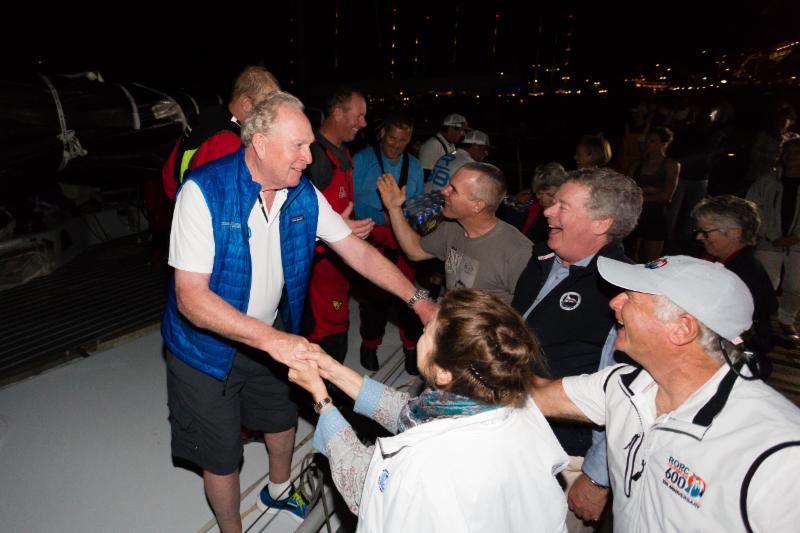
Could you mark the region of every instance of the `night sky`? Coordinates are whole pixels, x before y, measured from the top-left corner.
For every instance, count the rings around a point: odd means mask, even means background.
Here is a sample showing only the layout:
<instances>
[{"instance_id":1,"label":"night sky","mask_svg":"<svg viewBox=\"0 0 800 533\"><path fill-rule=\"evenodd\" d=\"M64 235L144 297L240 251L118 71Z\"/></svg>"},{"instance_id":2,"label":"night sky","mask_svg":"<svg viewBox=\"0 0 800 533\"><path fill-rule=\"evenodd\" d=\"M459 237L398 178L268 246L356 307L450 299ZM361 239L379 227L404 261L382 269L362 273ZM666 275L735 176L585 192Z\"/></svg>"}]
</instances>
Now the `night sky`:
<instances>
[{"instance_id":1,"label":"night sky","mask_svg":"<svg viewBox=\"0 0 800 533\"><path fill-rule=\"evenodd\" d=\"M245 64L262 62L284 82L300 83L303 71L296 65L305 64L305 84L384 79L390 76L391 41L396 43L394 78L441 77L519 72L539 58L541 63L554 59L554 49L562 49L569 14L573 15L572 65L578 75L591 75L598 79L616 79L659 61L691 66L702 60L699 50L739 52L799 37L800 2L768 0L741 4L726 2L613 2L613 8L592 1L545 7L533 2L398 1L308 1L292 3L261 2L224 5L216 12L197 12L196 4L182 8L150 3L115 3L89 10L68 2L52 8L36 3L13 2L3 8L2 37L4 71L40 69L51 72L100 70L107 79L143 81L161 86L216 87L230 79ZM338 37L334 37L334 16L339 9ZM457 49L452 46L458 10Z\"/></svg>"}]
</instances>

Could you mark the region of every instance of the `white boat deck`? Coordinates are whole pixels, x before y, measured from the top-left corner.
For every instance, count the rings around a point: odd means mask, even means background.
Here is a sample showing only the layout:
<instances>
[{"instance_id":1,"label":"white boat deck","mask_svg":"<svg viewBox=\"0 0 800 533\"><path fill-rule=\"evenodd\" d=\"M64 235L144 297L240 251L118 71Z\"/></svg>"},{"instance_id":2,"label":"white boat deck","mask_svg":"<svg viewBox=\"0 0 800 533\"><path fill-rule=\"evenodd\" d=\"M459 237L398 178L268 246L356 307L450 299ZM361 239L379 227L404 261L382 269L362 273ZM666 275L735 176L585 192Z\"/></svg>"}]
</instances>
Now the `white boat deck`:
<instances>
[{"instance_id":1,"label":"white boat deck","mask_svg":"<svg viewBox=\"0 0 800 533\"><path fill-rule=\"evenodd\" d=\"M201 478L193 472L173 466L170 450L170 431L166 401L166 382L161 337L156 327L116 346L0 389L0 532L160 532L217 531L213 516L206 502ZM276 532L293 531L298 525L283 514L261 516L254 502L268 472L264 443L247 443L241 475L243 525L251 531ZM378 357L384 364L377 376L396 384L411 380L402 370L402 352L396 328L390 324ZM307 420L299 420L293 476L298 473L301 460L311 449L310 442L313 428ZM360 371L357 304L353 302L351 314L350 349L345 363Z\"/></svg>"}]
</instances>

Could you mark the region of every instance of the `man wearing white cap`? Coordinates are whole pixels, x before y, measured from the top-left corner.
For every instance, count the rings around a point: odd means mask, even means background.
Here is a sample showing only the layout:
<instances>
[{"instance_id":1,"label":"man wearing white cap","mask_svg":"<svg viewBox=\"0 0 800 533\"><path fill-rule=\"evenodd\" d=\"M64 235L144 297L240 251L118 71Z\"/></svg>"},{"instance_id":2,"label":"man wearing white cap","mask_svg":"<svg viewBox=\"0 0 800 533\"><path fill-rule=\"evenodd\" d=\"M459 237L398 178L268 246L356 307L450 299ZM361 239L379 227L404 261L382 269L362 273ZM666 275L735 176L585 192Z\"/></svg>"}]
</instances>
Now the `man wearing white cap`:
<instances>
[{"instance_id":1,"label":"man wearing white cap","mask_svg":"<svg viewBox=\"0 0 800 533\"><path fill-rule=\"evenodd\" d=\"M602 277L625 290L609 302L620 325L615 345L642 366L616 365L596 373L536 384L531 392L544 415L584 421L606 426L615 531L796 531L800 516L795 487L800 471L800 410L765 383L753 379L743 367L742 335L750 328L754 302L745 284L722 265L684 256L668 256L644 265L631 265L601 257L597 263Z\"/></svg>"},{"instance_id":2,"label":"man wearing white cap","mask_svg":"<svg viewBox=\"0 0 800 533\"><path fill-rule=\"evenodd\" d=\"M488 155L490 146L488 134L478 130L472 130L467 132L463 140L454 153L445 154L436 162L425 186L425 192L443 189L449 182L451 177L466 163L475 161L483 162Z\"/></svg>"},{"instance_id":3,"label":"man wearing white cap","mask_svg":"<svg viewBox=\"0 0 800 533\"><path fill-rule=\"evenodd\" d=\"M438 133L425 141L420 148L419 155L419 159L423 169L426 182L434 166L441 156L454 153L456 149L456 144L460 142L464 137L468 127L467 120L463 115L453 113L446 116Z\"/></svg>"}]
</instances>

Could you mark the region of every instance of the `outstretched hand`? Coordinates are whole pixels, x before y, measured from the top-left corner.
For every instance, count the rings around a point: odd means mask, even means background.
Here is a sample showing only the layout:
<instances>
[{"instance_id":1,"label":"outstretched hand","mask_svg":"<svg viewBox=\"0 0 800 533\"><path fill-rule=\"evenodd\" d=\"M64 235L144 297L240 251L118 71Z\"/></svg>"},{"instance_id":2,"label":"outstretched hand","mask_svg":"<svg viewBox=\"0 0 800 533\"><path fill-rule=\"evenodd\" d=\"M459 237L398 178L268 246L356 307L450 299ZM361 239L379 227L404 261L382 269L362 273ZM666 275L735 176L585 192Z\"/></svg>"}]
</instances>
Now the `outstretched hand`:
<instances>
[{"instance_id":1,"label":"outstretched hand","mask_svg":"<svg viewBox=\"0 0 800 533\"><path fill-rule=\"evenodd\" d=\"M327 389L320 375L318 366L316 362L312 360L293 359L289 364L288 378L291 382L295 383L310 393L315 400L318 401L327 396Z\"/></svg>"},{"instance_id":2,"label":"outstretched hand","mask_svg":"<svg viewBox=\"0 0 800 533\"><path fill-rule=\"evenodd\" d=\"M274 336L261 348L267 352L277 361L288 366L290 362L294 359L297 353L304 352L318 352L322 351L321 347L312 343L303 337L284 332L274 331Z\"/></svg>"},{"instance_id":3,"label":"outstretched hand","mask_svg":"<svg viewBox=\"0 0 800 533\"><path fill-rule=\"evenodd\" d=\"M358 220L351 218L354 208L353 202L349 202L346 208L341 214L341 216L352 232L357 237L363 239L367 238L374 227L374 221L370 218Z\"/></svg>"},{"instance_id":4,"label":"outstretched hand","mask_svg":"<svg viewBox=\"0 0 800 533\"><path fill-rule=\"evenodd\" d=\"M297 359L309 362L313 362L317 367L320 377L324 379L330 380L334 371L343 365L331 356L323 351L321 352L311 351L297 353Z\"/></svg>"},{"instance_id":5,"label":"outstretched hand","mask_svg":"<svg viewBox=\"0 0 800 533\"><path fill-rule=\"evenodd\" d=\"M378 178L377 183L377 187L383 203L387 209L397 208L401 207L405 200L406 194L406 187L400 188L394 178L390 173L385 173Z\"/></svg>"}]
</instances>

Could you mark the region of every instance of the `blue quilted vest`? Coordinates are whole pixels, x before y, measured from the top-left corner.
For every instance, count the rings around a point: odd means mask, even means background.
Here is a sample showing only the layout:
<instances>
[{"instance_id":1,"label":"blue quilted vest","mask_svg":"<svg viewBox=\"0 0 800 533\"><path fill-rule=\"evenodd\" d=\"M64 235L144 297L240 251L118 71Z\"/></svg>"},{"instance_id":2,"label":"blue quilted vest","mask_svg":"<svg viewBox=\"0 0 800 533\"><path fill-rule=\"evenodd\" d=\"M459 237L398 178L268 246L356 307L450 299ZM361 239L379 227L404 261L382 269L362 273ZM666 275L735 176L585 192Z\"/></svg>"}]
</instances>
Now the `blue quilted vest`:
<instances>
[{"instance_id":1,"label":"blue quilted vest","mask_svg":"<svg viewBox=\"0 0 800 533\"><path fill-rule=\"evenodd\" d=\"M253 181L244 159L244 148L234 153L196 169L189 174L186 181L195 181L202 191L211 214L215 246L214 264L208 287L241 313L246 313L250 295L252 268L250 255L248 219L262 186ZM288 189L288 197L280 211L280 235L284 285L280 308L280 313L287 330L296 334L300 331L303 308L307 291L317 229L318 207L316 192L309 180L303 177L298 186ZM191 366L220 380L224 379L230 371L236 349L235 343L209 331L197 328L178 312L173 278L169 288L166 308L162 322L162 335L167 348L180 359Z\"/></svg>"}]
</instances>

